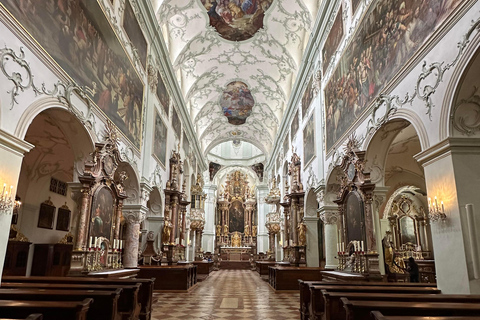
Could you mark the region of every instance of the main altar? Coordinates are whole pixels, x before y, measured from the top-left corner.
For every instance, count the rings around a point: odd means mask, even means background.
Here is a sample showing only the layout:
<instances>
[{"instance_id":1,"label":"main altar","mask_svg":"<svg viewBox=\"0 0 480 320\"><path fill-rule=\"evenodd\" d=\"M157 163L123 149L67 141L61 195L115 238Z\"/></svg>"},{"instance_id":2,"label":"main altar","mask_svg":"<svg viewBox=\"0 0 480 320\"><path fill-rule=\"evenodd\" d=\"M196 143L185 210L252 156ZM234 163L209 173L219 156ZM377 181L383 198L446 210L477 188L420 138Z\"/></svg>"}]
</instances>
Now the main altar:
<instances>
[{"instance_id":1,"label":"main altar","mask_svg":"<svg viewBox=\"0 0 480 320\"><path fill-rule=\"evenodd\" d=\"M216 218L216 251L219 255L220 261L249 261L256 252L257 234L257 216L255 190L254 186L250 187L247 175L238 170L227 176L225 184L219 194L218 207Z\"/></svg>"}]
</instances>

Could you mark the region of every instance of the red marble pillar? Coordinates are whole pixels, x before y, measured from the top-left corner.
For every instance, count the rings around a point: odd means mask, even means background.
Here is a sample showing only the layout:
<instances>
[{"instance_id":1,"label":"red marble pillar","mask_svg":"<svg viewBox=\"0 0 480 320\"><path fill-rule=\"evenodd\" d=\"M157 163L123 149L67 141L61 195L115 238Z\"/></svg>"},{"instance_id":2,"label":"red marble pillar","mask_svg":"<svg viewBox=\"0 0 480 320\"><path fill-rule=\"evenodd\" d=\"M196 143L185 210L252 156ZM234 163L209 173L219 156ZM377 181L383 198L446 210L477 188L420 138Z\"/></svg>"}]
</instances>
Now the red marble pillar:
<instances>
[{"instance_id":1,"label":"red marble pillar","mask_svg":"<svg viewBox=\"0 0 480 320\"><path fill-rule=\"evenodd\" d=\"M175 240L178 230L178 196L174 195L173 194L171 204L172 218L172 222L173 226L172 227L172 231L170 235L170 244L175 244Z\"/></svg>"},{"instance_id":2,"label":"red marble pillar","mask_svg":"<svg viewBox=\"0 0 480 320\"><path fill-rule=\"evenodd\" d=\"M125 239L125 247L123 257L123 264L125 268L136 268L138 264L138 252L139 242L140 226L141 222L145 219L145 214L138 212L134 212L131 211L124 213L127 225Z\"/></svg>"},{"instance_id":3,"label":"red marble pillar","mask_svg":"<svg viewBox=\"0 0 480 320\"><path fill-rule=\"evenodd\" d=\"M78 225L76 248L74 249L79 251L87 249L87 241L88 219L89 212L90 196L90 188L83 188L81 192L82 192L82 200Z\"/></svg>"}]
</instances>

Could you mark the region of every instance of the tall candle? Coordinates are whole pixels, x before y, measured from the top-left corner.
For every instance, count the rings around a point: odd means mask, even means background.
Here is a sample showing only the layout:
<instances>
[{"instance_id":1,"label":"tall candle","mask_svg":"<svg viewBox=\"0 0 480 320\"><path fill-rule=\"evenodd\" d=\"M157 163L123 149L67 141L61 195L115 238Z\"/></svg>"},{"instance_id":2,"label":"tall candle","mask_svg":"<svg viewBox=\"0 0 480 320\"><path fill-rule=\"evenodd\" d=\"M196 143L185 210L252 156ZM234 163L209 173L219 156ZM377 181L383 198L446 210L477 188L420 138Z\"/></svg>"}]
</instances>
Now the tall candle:
<instances>
[{"instance_id":1,"label":"tall candle","mask_svg":"<svg viewBox=\"0 0 480 320\"><path fill-rule=\"evenodd\" d=\"M364 249L364 242L362 239L361 244L361 250L363 253Z\"/></svg>"},{"instance_id":2,"label":"tall candle","mask_svg":"<svg viewBox=\"0 0 480 320\"><path fill-rule=\"evenodd\" d=\"M124 249L123 248L123 241L125 240L120 240L120 250Z\"/></svg>"},{"instance_id":3,"label":"tall candle","mask_svg":"<svg viewBox=\"0 0 480 320\"><path fill-rule=\"evenodd\" d=\"M93 239L91 235L89 238L89 248L93 247L92 246L92 243Z\"/></svg>"}]
</instances>

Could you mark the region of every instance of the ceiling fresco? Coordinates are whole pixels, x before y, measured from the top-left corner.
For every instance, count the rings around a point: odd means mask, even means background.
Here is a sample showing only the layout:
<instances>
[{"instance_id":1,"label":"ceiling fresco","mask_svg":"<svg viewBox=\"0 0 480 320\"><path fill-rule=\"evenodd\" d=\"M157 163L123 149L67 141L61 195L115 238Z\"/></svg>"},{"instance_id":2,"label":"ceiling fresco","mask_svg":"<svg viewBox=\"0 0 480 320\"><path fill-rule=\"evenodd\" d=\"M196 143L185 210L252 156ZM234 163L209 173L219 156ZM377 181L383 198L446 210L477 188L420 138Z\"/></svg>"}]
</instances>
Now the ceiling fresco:
<instances>
[{"instance_id":1,"label":"ceiling fresco","mask_svg":"<svg viewBox=\"0 0 480 320\"><path fill-rule=\"evenodd\" d=\"M316 0L164 0L157 11L157 16L184 99L205 155L215 146L224 142L236 140L252 143L268 157L288 102L302 58L303 51L308 41L320 1Z\"/></svg>"}]
</instances>

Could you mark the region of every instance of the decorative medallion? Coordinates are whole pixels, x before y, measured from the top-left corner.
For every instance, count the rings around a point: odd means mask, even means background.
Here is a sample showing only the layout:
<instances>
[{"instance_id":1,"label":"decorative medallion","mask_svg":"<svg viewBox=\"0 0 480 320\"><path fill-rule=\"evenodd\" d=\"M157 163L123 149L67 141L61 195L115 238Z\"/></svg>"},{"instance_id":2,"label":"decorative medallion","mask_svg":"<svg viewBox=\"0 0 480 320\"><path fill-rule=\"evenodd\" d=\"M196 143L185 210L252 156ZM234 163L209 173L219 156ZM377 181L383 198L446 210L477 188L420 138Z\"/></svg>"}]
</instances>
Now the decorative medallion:
<instances>
[{"instance_id":1,"label":"decorative medallion","mask_svg":"<svg viewBox=\"0 0 480 320\"><path fill-rule=\"evenodd\" d=\"M240 125L245 123L247 118L251 115L252 109L254 105L254 100L252 95L246 84L242 82L238 81L233 81L227 85L220 100L220 104L222 108L223 114L227 117L230 124L236 125Z\"/></svg>"},{"instance_id":2,"label":"decorative medallion","mask_svg":"<svg viewBox=\"0 0 480 320\"><path fill-rule=\"evenodd\" d=\"M233 41L242 41L251 38L264 24L264 18L266 10L271 6L273 0L201 0L208 13L210 21L210 25L215 28L222 38Z\"/></svg>"}]
</instances>

